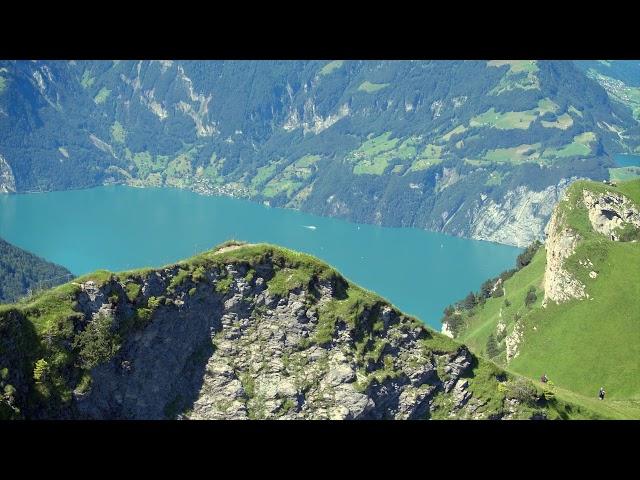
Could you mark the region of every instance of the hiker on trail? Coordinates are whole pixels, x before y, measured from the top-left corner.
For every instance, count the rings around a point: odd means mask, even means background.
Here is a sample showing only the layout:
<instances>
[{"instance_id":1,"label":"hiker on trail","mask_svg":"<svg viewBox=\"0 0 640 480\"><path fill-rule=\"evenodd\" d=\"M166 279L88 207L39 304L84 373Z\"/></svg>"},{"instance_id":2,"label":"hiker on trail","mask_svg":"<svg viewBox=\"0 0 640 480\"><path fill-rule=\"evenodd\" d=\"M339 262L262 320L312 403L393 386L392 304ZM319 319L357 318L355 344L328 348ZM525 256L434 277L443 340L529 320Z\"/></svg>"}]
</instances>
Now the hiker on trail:
<instances>
[{"instance_id":1,"label":"hiker on trail","mask_svg":"<svg viewBox=\"0 0 640 480\"><path fill-rule=\"evenodd\" d=\"M548 382L548 378L546 374L547 373L543 374L540 380L542 383L546 383Z\"/></svg>"},{"instance_id":2,"label":"hiker on trail","mask_svg":"<svg viewBox=\"0 0 640 480\"><path fill-rule=\"evenodd\" d=\"M605 392L606 393L603 387L601 387L598 395L600 400L603 400L605 396Z\"/></svg>"}]
</instances>

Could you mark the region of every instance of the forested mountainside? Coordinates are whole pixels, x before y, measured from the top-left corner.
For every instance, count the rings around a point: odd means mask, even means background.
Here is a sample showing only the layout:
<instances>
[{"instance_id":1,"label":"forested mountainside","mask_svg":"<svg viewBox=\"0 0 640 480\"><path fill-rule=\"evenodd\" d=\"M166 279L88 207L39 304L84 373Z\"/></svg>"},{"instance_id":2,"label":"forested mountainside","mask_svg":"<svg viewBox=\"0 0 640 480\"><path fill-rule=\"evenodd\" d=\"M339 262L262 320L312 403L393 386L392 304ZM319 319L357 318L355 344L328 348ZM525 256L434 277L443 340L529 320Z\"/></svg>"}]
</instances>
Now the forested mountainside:
<instances>
[{"instance_id":1,"label":"forested mountainside","mask_svg":"<svg viewBox=\"0 0 640 480\"><path fill-rule=\"evenodd\" d=\"M586 72L588 77L594 79L606 90L608 94L613 100L626 105L631 108L636 119L640 119L640 61L636 60L614 60L584 61L576 61L579 68Z\"/></svg>"},{"instance_id":2,"label":"forested mountainside","mask_svg":"<svg viewBox=\"0 0 640 480\"><path fill-rule=\"evenodd\" d=\"M640 179L612 185L583 181L573 183L555 210L548 227L548 236L544 246L534 246L519 257L518 268L486 282L479 293L472 293L456 305L447 308L443 321L445 332L468 345L476 352L511 370L535 379L545 374L558 386L594 399L599 388L604 385L609 404L622 417L640 417L640 331Z\"/></svg>"},{"instance_id":3,"label":"forested mountainside","mask_svg":"<svg viewBox=\"0 0 640 480\"><path fill-rule=\"evenodd\" d=\"M559 396L470 353L466 347L424 326L416 319L404 315L381 298L350 283L331 267L307 255L268 245L244 245L231 242L180 263L160 268L117 273L98 271L14 305L0 306L0 418L167 419L459 419L598 418L606 416Z\"/></svg>"},{"instance_id":4,"label":"forested mountainside","mask_svg":"<svg viewBox=\"0 0 640 480\"><path fill-rule=\"evenodd\" d=\"M0 303L8 303L13 302L32 291L48 288L61 284L71 279L72 275L66 268L47 261L29 252L19 248L7 242L0 238Z\"/></svg>"},{"instance_id":5,"label":"forested mountainside","mask_svg":"<svg viewBox=\"0 0 640 480\"><path fill-rule=\"evenodd\" d=\"M588 72L590 70L614 78L623 82L627 85L633 87L640 87L640 60L579 60L575 62L580 69Z\"/></svg>"},{"instance_id":6,"label":"forested mountainside","mask_svg":"<svg viewBox=\"0 0 640 480\"><path fill-rule=\"evenodd\" d=\"M85 187L113 182L187 188L200 192L232 195L360 222L416 227L523 246L542 236L543 227L571 178L608 179L613 153L634 151L639 143L640 129L629 105L611 98L602 86L570 61L518 61L0 61L0 192L18 192Z\"/></svg>"}]
</instances>

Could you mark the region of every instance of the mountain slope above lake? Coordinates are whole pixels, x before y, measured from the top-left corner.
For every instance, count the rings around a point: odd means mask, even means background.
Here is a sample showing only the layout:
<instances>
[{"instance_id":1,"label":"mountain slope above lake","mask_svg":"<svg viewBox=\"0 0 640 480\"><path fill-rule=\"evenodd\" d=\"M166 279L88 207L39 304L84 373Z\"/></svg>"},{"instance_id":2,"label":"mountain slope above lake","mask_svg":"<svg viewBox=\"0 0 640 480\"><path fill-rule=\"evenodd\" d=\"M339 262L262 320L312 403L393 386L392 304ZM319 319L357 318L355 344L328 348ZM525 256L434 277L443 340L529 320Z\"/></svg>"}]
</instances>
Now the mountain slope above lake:
<instances>
[{"instance_id":1,"label":"mountain slope above lake","mask_svg":"<svg viewBox=\"0 0 640 480\"><path fill-rule=\"evenodd\" d=\"M19 248L7 242L0 238L0 303L10 303L27 294L32 290L47 288L63 283L71 278L72 274L65 268L45 260L29 252Z\"/></svg>"},{"instance_id":2,"label":"mountain slope above lake","mask_svg":"<svg viewBox=\"0 0 640 480\"><path fill-rule=\"evenodd\" d=\"M608 179L612 154L631 151L638 146L640 129L629 105L611 98L604 88L569 61L520 61L260 61L254 62L150 61L0 62L0 191L33 191L87 187L111 182L186 188L202 193L231 195L359 222L396 226L410 226L521 246L540 238L551 210L572 178Z\"/></svg>"}]
</instances>

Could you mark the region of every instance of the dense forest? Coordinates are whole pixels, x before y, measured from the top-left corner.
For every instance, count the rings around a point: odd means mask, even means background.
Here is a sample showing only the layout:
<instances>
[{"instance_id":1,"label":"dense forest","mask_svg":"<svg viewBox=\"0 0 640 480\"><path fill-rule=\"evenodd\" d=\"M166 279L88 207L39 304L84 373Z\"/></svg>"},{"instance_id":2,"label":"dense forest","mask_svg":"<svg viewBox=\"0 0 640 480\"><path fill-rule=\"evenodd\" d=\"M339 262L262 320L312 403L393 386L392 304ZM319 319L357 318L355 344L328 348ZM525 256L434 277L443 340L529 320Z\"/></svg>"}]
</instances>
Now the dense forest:
<instances>
[{"instance_id":1,"label":"dense forest","mask_svg":"<svg viewBox=\"0 0 640 480\"><path fill-rule=\"evenodd\" d=\"M0 238L0 303L11 303L33 291L44 289L69 281L73 276L66 268L47 261L29 252L19 248L7 242Z\"/></svg>"},{"instance_id":2,"label":"dense forest","mask_svg":"<svg viewBox=\"0 0 640 480\"><path fill-rule=\"evenodd\" d=\"M165 186L192 189L200 193L230 195L355 221L388 225L409 225L461 235L475 235L472 225L477 222L484 204L503 205L507 196L522 187L538 193L571 178L609 179L615 153L635 151L640 143L640 128L629 105L619 101L573 61L92 61L0 62L0 153L10 168L18 192L79 188L116 182L140 186Z\"/></svg>"}]
</instances>

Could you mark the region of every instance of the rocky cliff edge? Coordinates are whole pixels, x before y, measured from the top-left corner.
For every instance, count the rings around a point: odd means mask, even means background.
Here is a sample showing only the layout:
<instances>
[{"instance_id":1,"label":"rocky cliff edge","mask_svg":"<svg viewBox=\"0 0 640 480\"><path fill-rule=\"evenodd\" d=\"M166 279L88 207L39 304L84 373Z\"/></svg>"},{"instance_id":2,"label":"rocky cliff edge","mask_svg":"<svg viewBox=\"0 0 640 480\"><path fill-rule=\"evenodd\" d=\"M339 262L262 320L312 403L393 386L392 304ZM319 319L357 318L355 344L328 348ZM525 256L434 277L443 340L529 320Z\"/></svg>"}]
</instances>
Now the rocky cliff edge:
<instances>
[{"instance_id":1,"label":"rocky cliff edge","mask_svg":"<svg viewBox=\"0 0 640 480\"><path fill-rule=\"evenodd\" d=\"M309 256L269 245L243 245L231 243L177 264L158 269L120 273L96 272L50 291L31 301L0 307L0 370L5 393L0 406L0 415L11 418L176 419L404 419L459 418L480 419L545 418L550 405L532 384L499 370L494 364L475 357L467 348L425 327L421 322L403 314L381 298L350 283L330 267Z\"/></svg>"}]
</instances>

